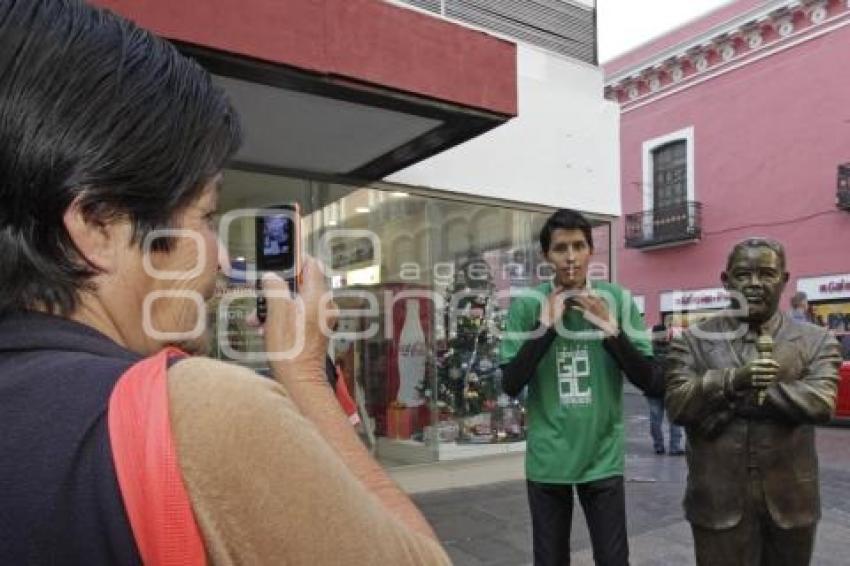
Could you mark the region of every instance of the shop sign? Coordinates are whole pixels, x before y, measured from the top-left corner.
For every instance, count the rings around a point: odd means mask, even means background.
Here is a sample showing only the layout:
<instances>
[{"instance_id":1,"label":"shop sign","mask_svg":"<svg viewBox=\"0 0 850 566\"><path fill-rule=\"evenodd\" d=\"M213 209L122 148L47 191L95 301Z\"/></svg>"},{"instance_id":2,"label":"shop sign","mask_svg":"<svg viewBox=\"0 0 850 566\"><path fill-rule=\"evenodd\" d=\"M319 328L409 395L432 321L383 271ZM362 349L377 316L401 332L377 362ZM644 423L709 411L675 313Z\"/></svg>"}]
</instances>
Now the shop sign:
<instances>
[{"instance_id":1,"label":"shop sign","mask_svg":"<svg viewBox=\"0 0 850 566\"><path fill-rule=\"evenodd\" d=\"M660 294L660 308L661 312L677 312L710 309L720 309L729 307L731 304L729 292L722 288L711 288L686 291L671 291Z\"/></svg>"},{"instance_id":2,"label":"shop sign","mask_svg":"<svg viewBox=\"0 0 850 566\"><path fill-rule=\"evenodd\" d=\"M843 274L809 278L802 278L797 280L797 290L805 292L809 301L817 301L837 299L850 298L850 274Z\"/></svg>"}]
</instances>

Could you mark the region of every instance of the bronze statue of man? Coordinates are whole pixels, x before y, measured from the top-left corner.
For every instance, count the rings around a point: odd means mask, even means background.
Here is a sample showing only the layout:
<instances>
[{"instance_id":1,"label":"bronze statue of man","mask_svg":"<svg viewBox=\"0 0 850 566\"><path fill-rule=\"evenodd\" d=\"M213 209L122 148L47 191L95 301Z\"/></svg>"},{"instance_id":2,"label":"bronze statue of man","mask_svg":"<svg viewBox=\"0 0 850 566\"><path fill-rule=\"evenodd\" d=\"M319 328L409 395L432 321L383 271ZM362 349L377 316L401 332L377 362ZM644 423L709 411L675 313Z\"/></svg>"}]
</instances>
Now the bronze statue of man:
<instances>
[{"instance_id":1,"label":"bronze statue of man","mask_svg":"<svg viewBox=\"0 0 850 566\"><path fill-rule=\"evenodd\" d=\"M823 328L794 320L778 311L779 299L789 278L783 246L774 240L754 237L735 244L720 279L732 298L732 309L696 325L673 341L668 355L666 403L671 420L687 427L687 458L689 470L684 506L694 537L696 559L698 566L804 566L810 563L820 508L818 471L814 424L828 422L834 412L840 360L839 345Z\"/></svg>"}]
</instances>

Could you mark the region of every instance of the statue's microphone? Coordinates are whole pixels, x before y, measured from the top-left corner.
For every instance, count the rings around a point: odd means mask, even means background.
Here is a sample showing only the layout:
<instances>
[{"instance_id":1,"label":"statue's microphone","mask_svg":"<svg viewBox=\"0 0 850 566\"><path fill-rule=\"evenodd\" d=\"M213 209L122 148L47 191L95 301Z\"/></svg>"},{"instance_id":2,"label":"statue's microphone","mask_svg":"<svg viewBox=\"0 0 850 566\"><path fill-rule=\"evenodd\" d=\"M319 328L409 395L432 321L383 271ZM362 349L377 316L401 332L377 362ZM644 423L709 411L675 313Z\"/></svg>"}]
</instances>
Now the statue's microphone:
<instances>
[{"instance_id":1,"label":"statue's microphone","mask_svg":"<svg viewBox=\"0 0 850 566\"><path fill-rule=\"evenodd\" d=\"M761 333L756 342L756 348L759 354L759 359L768 360L773 358L774 345L774 341L771 335L766 333ZM757 398L757 403L760 407L764 402L766 397L766 389L762 389L758 391Z\"/></svg>"}]
</instances>

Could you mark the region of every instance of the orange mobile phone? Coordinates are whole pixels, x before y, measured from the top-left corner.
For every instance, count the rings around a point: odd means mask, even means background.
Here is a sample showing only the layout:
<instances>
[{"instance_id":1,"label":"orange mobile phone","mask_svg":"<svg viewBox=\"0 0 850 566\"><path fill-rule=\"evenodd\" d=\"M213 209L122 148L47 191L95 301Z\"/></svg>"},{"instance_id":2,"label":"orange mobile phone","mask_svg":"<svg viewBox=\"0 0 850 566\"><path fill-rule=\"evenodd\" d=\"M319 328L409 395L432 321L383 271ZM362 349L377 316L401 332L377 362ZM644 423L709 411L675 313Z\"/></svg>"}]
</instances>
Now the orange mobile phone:
<instances>
[{"instance_id":1,"label":"orange mobile phone","mask_svg":"<svg viewBox=\"0 0 850 566\"><path fill-rule=\"evenodd\" d=\"M269 271L278 273L286 280L293 295L298 292L301 280L301 257L300 208L297 202L272 206L258 210L255 220L255 237L257 276L257 316L262 323L266 319L266 301L262 289L262 274Z\"/></svg>"}]
</instances>

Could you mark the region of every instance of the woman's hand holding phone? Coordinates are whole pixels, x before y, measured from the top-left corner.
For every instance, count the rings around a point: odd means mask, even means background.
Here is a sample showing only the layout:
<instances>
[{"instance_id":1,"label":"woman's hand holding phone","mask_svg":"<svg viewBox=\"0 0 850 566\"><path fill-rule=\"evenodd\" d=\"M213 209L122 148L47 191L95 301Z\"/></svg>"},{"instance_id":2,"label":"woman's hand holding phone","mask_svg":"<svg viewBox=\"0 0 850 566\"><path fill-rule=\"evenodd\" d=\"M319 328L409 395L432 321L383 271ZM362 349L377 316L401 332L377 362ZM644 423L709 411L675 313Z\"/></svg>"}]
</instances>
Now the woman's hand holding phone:
<instances>
[{"instance_id":1,"label":"woman's hand holding phone","mask_svg":"<svg viewBox=\"0 0 850 566\"><path fill-rule=\"evenodd\" d=\"M305 257L302 270L302 285L299 295L291 295L286 281L275 273L266 273L261 278L264 292L267 312L265 324L262 329L266 350L271 356L270 364L275 376L286 384L295 381L321 381L325 383L325 361L330 333L330 329L334 328L338 314L338 310L327 288L321 265L313 258ZM276 355L285 352L290 353L279 360Z\"/></svg>"}]
</instances>

